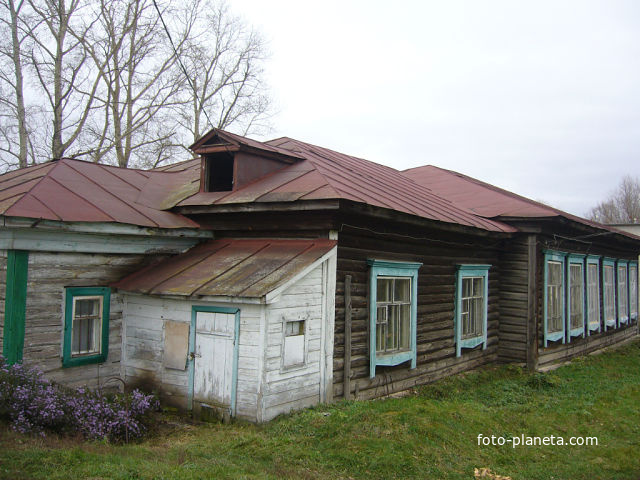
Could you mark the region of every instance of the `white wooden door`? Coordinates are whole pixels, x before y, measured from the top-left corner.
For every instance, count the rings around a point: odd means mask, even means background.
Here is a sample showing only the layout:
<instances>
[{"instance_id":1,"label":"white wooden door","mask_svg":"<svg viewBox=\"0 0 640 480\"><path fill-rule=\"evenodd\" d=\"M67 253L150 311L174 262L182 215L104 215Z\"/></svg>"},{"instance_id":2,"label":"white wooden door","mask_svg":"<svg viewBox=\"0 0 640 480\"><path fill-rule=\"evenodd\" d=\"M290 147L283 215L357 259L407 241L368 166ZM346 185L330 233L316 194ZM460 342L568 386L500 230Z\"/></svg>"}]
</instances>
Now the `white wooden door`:
<instances>
[{"instance_id":1,"label":"white wooden door","mask_svg":"<svg viewBox=\"0 0 640 480\"><path fill-rule=\"evenodd\" d=\"M214 406L220 406L231 407L233 371L235 314L208 312L196 312L196 319L194 369L194 401Z\"/></svg>"}]
</instances>

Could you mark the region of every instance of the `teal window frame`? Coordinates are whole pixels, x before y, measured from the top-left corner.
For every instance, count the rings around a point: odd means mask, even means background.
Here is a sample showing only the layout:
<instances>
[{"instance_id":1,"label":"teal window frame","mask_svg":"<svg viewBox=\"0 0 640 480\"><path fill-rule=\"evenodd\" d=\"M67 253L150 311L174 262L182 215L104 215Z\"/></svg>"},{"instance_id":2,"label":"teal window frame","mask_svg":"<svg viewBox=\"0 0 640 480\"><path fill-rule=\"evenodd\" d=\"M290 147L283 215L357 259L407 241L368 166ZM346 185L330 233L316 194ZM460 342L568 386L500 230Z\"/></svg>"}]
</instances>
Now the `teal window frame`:
<instances>
[{"instance_id":1,"label":"teal window frame","mask_svg":"<svg viewBox=\"0 0 640 480\"><path fill-rule=\"evenodd\" d=\"M545 349L549 342L561 340L563 344L565 343L566 327L566 302L565 298L566 284L566 258L567 254L563 252L544 250L544 282L543 303L544 343ZM561 310L562 312L562 318L561 320L562 330L555 332L548 332L548 268L549 262L557 262L561 263L562 287L559 297L563 303Z\"/></svg>"},{"instance_id":2,"label":"teal window frame","mask_svg":"<svg viewBox=\"0 0 640 480\"><path fill-rule=\"evenodd\" d=\"M591 331L600 332L601 330L601 323L602 319L601 308L601 301L600 299L601 295L600 276L601 278L600 256L589 255L586 257L585 278L585 313L586 321L585 319L587 335L591 335ZM596 314L596 318L591 318L589 314L589 302L590 298L588 269L590 265L594 265L597 267L596 282L597 287L596 301L597 305Z\"/></svg>"},{"instance_id":3,"label":"teal window frame","mask_svg":"<svg viewBox=\"0 0 640 480\"><path fill-rule=\"evenodd\" d=\"M616 265L616 272L615 279L616 277L617 310L618 326L629 324L629 270L628 266L629 262L626 260L617 260ZM625 274L624 278L625 284L624 288L621 288L621 279L619 273L621 267L625 267ZM627 301L622 303L621 302L621 292L624 292ZM621 309L623 303L626 308L626 315L624 315Z\"/></svg>"},{"instance_id":4,"label":"teal window frame","mask_svg":"<svg viewBox=\"0 0 640 480\"><path fill-rule=\"evenodd\" d=\"M568 254L566 258L566 297L565 301L566 311L566 320L567 342L571 342L571 337L585 336L585 301L586 297L585 293L586 287L585 255L579 254ZM580 265L582 268L582 321L580 327L572 328L571 323L571 316L572 312L571 307L571 288L572 286L570 270L572 265Z\"/></svg>"},{"instance_id":5,"label":"teal window frame","mask_svg":"<svg viewBox=\"0 0 640 480\"><path fill-rule=\"evenodd\" d=\"M604 331L607 331L608 329L617 327L617 280L616 282L617 274L616 261L612 258L605 257L602 262L602 287L603 309L602 307L603 315ZM613 276L613 308L614 312L613 319L607 320L606 312L608 306L605 281L605 267L609 267L613 268L614 275Z\"/></svg>"},{"instance_id":6,"label":"teal window frame","mask_svg":"<svg viewBox=\"0 0 640 480\"><path fill-rule=\"evenodd\" d=\"M629 300L629 313L630 321L637 321L638 317L638 262L630 261L628 265L628 269L629 281L628 280L629 294L628 298ZM635 280L635 301L636 302L632 303L631 288L632 268L635 269L634 282Z\"/></svg>"},{"instance_id":7,"label":"teal window frame","mask_svg":"<svg viewBox=\"0 0 640 480\"><path fill-rule=\"evenodd\" d=\"M63 367L71 367L105 362L108 356L109 338L109 329L110 299L111 291L109 287L66 287L65 292L64 333L63 348ZM99 353L77 356L73 356L72 351L73 309L73 303L75 298L84 297L96 297L101 296L102 300L101 344Z\"/></svg>"},{"instance_id":8,"label":"teal window frame","mask_svg":"<svg viewBox=\"0 0 640 480\"><path fill-rule=\"evenodd\" d=\"M462 356L462 348L474 348L481 344L484 351L487 347L488 304L488 275L491 265L468 265L457 265L456 278L456 295L454 311L455 326L454 329L456 349L456 357ZM462 309L462 292L463 280L466 278L479 278L483 278L483 305L482 309L483 315L482 323L483 334L474 337L462 339L462 321L461 317Z\"/></svg>"},{"instance_id":9,"label":"teal window frame","mask_svg":"<svg viewBox=\"0 0 640 480\"><path fill-rule=\"evenodd\" d=\"M422 263L408 262L400 262L372 259L368 259L369 271L369 316L370 320L369 337L370 378L374 378L376 373L376 366L392 366L411 361L411 369L416 368L417 358L417 346L416 342L417 332L417 293L418 271ZM377 280L378 276L392 277L411 278L410 334L409 332L410 346L409 350L390 354L378 355L376 351L377 297Z\"/></svg>"}]
</instances>

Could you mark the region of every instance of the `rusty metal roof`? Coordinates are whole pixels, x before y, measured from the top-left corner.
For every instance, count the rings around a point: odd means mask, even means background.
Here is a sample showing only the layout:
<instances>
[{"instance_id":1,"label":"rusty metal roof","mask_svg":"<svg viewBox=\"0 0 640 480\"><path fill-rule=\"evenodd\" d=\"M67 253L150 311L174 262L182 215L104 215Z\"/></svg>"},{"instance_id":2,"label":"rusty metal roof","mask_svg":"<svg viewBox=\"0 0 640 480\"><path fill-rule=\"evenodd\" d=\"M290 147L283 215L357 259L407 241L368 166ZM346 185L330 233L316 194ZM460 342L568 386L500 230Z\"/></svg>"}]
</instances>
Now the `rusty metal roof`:
<instances>
[{"instance_id":1,"label":"rusty metal roof","mask_svg":"<svg viewBox=\"0 0 640 480\"><path fill-rule=\"evenodd\" d=\"M200 192L179 202L176 206L198 206L336 199L343 199L389 209L433 220L479 228L490 231L513 232L515 228L500 222L485 218L440 196L414 181L396 169L285 137L264 143L283 151L287 151L304 159L270 174L236 190L228 192Z\"/></svg>"},{"instance_id":2,"label":"rusty metal roof","mask_svg":"<svg viewBox=\"0 0 640 480\"><path fill-rule=\"evenodd\" d=\"M173 206L172 200L191 194L199 188L199 177L195 180L193 169L166 172L126 169L69 159L63 159L9 172L0 176L0 215L62 221L93 222L113 222L148 227L171 228L199 228L198 224L187 217L164 210Z\"/></svg>"},{"instance_id":3,"label":"rusty metal roof","mask_svg":"<svg viewBox=\"0 0 640 480\"><path fill-rule=\"evenodd\" d=\"M558 215L558 211L548 206L459 173L434 166L428 165L405 170L403 173L416 182L430 189L435 193L486 218L505 217L550 217Z\"/></svg>"},{"instance_id":4,"label":"rusty metal roof","mask_svg":"<svg viewBox=\"0 0 640 480\"><path fill-rule=\"evenodd\" d=\"M610 226L601 224L554 208L457 172L429 165L405 170L403 173L416 182L421 184L443 197L472 211L478 215L488 218L507 220L521 218L541 218L562 217L577 223L636 239L640 238L636 235Z\"/></svg>"},{"instance_id":5,"label":"rusty metal roof","mask_svg":"<svg viewBox=\"0 0 640 480\"><path fill-rule=\"evenodd\" d=\"M321 258L336 245L336 241L325 239L304 240L290 239L244 239L224 238L201 244L184 253L167 259L157 264L149 266L111 285L125 291L157 295L198 296L233 296L259 298L271 292Z\"/></svg>"}]
</instances>

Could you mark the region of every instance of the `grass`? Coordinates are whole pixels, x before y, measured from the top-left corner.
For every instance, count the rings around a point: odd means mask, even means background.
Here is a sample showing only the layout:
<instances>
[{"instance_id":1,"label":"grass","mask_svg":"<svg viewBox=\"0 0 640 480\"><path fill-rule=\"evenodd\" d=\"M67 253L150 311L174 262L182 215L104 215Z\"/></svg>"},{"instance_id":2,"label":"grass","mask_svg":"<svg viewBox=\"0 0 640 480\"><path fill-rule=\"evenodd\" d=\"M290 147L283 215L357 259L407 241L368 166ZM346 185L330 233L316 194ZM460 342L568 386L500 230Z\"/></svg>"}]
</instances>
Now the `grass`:
<instances>
[{"instance_id":1,"label":"grass","mask_svg":"<svg viewBox=\"0 0 640 480\"><path fill-rule=\"evenodd\" d=\"M274 479L280 478L313 479L338 478L369 479L411 478L430 479L472 479L474 468L488 467L495 473L518 479L639 479L640 472L640 342L636 342L596 356L579 358L551 373L529 374L513 366L494 367L451 378L417 389L409 397L363 402L341 402L331 406L323 405L281 418L260 427L236 421L231 424L163 425L156 436L141 443L123 446L61 438L22 437L0 424L0 478L24 479L31 478L61 479L80 478L103 479L188 479L221 478ZM479 446L477 434L503 436L597 436L599 446Z\"/></svg>"}]
</instances>

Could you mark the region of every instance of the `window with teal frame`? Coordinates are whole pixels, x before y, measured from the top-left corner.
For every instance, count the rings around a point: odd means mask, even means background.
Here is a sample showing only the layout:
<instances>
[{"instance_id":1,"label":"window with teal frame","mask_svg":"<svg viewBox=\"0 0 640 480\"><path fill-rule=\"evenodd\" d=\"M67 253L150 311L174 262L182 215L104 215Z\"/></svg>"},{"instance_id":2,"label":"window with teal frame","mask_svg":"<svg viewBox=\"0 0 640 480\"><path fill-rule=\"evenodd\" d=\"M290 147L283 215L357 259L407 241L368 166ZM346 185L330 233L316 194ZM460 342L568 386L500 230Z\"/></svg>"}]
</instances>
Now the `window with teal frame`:
<instances>
[{"instance_id":1,"label":"window with teal frame","mask_svg":"<svg viewBox=\"0 0 640 480\"><path fill-rule=\"evenodd\" d=\"M391 366L410 361L412 370L416 366L417 296L418 268L423 264L419 263L398 262L370 259L367 262L370 268L369 308L370 314L370 377L375 378L376 366Z\"/></svg>"},{"instance_id":2,"label":"window with teal frame","mask_svg":"<svg viewBox=\"0 0 640 480\"><path fill-rule=\"evenodd\" d=\"M567 257L567 312L566 316L567 324L567 341L570 342L572 337L585 336L585 278L584 271L585 255L575 254L569 254Z\"/></svg>"},{"instance_id":3,"label":"window with teal frame","mask_svg":"<svg viewBox=\"0 0 640 480\"><path fill-rule=\"evenodd\" d=\"M548 347L548 342L561 340L565 344L565 307L564 303L565 295L565 267L566 253L553 251L544 251L544 347Z\"/></svg>"},{"instance_id":4,"label":"window with teal frame","mask_svg":"<svg viewBox=\"0 0 640 480\"><path fill-rule=\"evenodd\" d=\"M65 292L65 308L63 354L63 367L69 367L94 363L100 363L106 361L108 353L110 301L110 287L68 287Z\"/></svg>"},{"instance_id":5,"label":"window with teal frame","mask_svg":"<svg viewBox=\"0 0 640 480\"><path fill-rule=\"evenodd\" d=\"M629 316L632 321L636 321L638 318L638 262L629 262Z\"/></svg>"},{"instance_id":6,"label":"window with teal frame","mask_svg":"<svg viewBox=\"0 0 640 480\"><path fill-rule=\"evenodd\" d=\"M615 272L616 267L614 259L608 258L604 258L602 264L603 303L604 321L604 330L607 331L608 329L615 328L617 324L616 319L616 295Z\"/></svg>"},{"instance_id":7,"label":"window with teal frame","mask_svg":"<svg viewBox=\"0 0 640 480\"><path fill-rule=\"evenodd\" d=\"M592 255L588 255L586 259L586 313L587 335L594 331L601 331L600 295L600 257Z\"/></svg>"},{"instance_id":8,"label":"window with teal frame","mask_svg":"<svg viewBox=\"0 0 640 480\"><path fill-rule=\"evenodd\" d=\"M480 345L486 350L487 342L488 287L488 272L491 265L458 265L456 275L455 330L456 356L460 357L462 353L462 348L473 348Z\"/></svg>"},{"instance_id":9,"label":"window with teal frame","mask_svg":"<svg viewBox=\"0 0 640 480\"><path fill-rule=\"evenodd\" d=\"M624 260L617 260L617 286L618 308L618 325L629 323L629 299L628 276L628 261Z\"/></svg>"}]
</instances>

